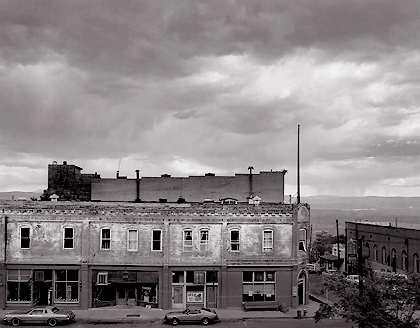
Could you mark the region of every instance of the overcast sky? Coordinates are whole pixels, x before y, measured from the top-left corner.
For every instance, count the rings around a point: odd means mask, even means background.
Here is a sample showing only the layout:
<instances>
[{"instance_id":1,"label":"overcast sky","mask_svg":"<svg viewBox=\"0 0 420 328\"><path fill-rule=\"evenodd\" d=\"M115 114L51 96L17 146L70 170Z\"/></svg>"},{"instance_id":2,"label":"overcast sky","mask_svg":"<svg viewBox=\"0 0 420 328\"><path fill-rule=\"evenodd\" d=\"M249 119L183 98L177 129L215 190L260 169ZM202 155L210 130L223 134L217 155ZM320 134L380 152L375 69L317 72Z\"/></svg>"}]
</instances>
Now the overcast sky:
<instances>
[{"instance_id":1,"label":"overcast sky","mask_svg":"<svg viewBox=\"0 0 420 328\"><path fill-rule=\"evenodd\" d=\"M254 172L286 169L286 194L296 194L297 131L300 124L301 196L333 194L344 196L420 196L420 2L416 0L300 0L124 1L75 1L1 0L0 9L0 191L31 191L47 189L47 166L53 162L75 164L83 168L83 173L99 173L103 177L115 177L116 170L133 179L138 168L141 176L159 176L164 173L174 176L203 175L209 171L222 176L248 172L247 167L254 166Z\"/></svg>"}]
</instances>

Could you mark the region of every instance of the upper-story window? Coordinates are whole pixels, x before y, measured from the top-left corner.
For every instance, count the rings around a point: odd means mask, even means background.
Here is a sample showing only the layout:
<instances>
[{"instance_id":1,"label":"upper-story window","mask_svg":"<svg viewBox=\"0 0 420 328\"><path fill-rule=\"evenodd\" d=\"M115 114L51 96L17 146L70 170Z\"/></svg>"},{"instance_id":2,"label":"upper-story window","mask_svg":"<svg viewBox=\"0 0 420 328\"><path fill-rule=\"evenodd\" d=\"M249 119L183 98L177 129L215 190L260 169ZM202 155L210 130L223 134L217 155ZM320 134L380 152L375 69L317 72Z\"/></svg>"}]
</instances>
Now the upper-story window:
<instances>
[{"instance_id":1,"label":"upper-story window","mask_svg":"<svg viewBox=\"0 0 420 328\"><path fill-rule=\"evenodd\" d=\"M24 249L29 249L30 247L30 228L28 227L21 227L20 232L21 248Z\"/></svg>"},{"instance_id":2,"label":"upper-story window","mask_svg":"<svg viewBox=\"0 0 420 328\"><path fill-rule=\"evenodd\" d=\"M192 251L193 245L193 237L192 230L188 229L183 231L183 250L186 251Z\"/></svg>"},{"instance_id":3,"label":"upper-story window","mask_svg":"<svg viewBox=\"0 0 420 328\"><path fill-rule=\"evenodd\" d=\"M306 252L307 248L306 246L307 244L307 230L303 228L299 230L299 250L304 251Z\"/></svg>"},{"instance_id":4,"label":"upper-story window","mask_svg":"<svg viewBox=\"0 0 420 328\"><path fill-rule=\"evenodd\" d=\"M386 248L384 245L382 248L382 264L387 264L387 253Z\"/></svg>"},{"instance_id":5,"label":"upper-story window","mask_svg":"<svg viewBox=\"0 0 420 328\"><path fill-rule=\"evenodd\" d=\"M374 244L373 249L373 255L374 261L378 261L378 249L376 244Z\"/></svg>"},{"instance_id":6,"label":"upper-story window","mask_svg":"<svg viewBox=\"0 0 420 328\"><path fill-rule=\"evenodd\" d=\"M407 253L404 249L402 252L402 269L406 271L408 271L408 258Z\"/></svg>"},{"instance_id":7,"label":"upper-story window","mask_svg":"<svg viewBox=\"0 0 420 328\"><path fill-rule=\"evenodd\" d=\"M74 247L74 229L71 227L65 227L64 230L63 235L64 233L63 240L63 248L66 249L73 249Z\"/></svg>"},{"instance_id":8,"label":"upper-story window","mask_svg":"<svg viewBox=\"0 0 420 328\"><path fill-rule=\"evenodd\" d=\"M128 230L127 239L127 250L130 251L137 251L138 249L138 230L136 229L130 229Z\"/></svg>"},{"instance_id":9,"label":"upper-story window","mask_svg":"<svg viewBox=\"0 0 420 328\"><path fill-rule=\"evenodd\" d=\"M162 251L162 231L160 230L153 230L152 233L152 251Z\"/></svg>"},{"instance_id":10,"label":"upper-story window","mask_svg":"<svg viewBox=\"0 0 420 328\"><path fill-rule=\"evenodd\" d=\"M108 285L108 272L98 272L97 277L97 285Z\"/></svg>"},{"instance_id":11,"label":"upper-story window","mask_svg":"<svg viewBox=\"0 0 420 328\"><path fill-rule=\"evenodd\" d=\"M269 229L267 229L263 231L263 251L265 252L269 252L273 250L273 230Z\"/></svg>"},{"instance_id":12,"label":"upper-story window","mask_svg":"<svg viewBox=\"0 0 420 328\"><path fill-rule=\"evenodd\" d=\"M111 247L111 229L109 228L102 228L101 231L101 249L105 250L109 250Z\"/></svg>"},{"instance_id":13,"label":"upper-story window","mask_svg":"<svg viewBox=\"0 0 420 328\"><path fill-rule=\"evenodd\" d=\"M230 231L230 250L234 252L238 252L240 248L240 231L237 229L235 229Z\"/></svg>"},{"instance_id":14,"label":"upper-story window","mask_svg":"<svg viewBox=\"0 0 420 328\"><path fill-rule=\"evenodd\" d=\"M413 256L413 267L414 273L420 273L420 265L419 256L416 252Z\"/></svg>"},{"instance_id":15,"label":"upper-story window","mask_svg":"<svg viewBox=\"0 0 420 328\"><path fill-rule=\"evenodd\" d=\"M203 230L200 230L200 251L208 251L209 247L209 230L205 229L201 229Z\"/></svg>"}]
</instances>

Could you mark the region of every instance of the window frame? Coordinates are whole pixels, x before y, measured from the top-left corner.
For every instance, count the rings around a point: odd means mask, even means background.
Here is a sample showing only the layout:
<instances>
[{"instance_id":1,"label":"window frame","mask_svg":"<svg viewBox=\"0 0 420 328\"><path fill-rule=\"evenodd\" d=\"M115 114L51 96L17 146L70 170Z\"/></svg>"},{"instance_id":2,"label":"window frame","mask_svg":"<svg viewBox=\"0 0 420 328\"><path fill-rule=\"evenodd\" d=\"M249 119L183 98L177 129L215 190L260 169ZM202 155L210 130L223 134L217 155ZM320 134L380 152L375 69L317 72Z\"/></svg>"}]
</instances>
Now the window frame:
<instances>
[{"instance_id":1,"label":"window frame","mask_svg":"<svg viewBox=\"0 0 420 328\"><path fill-rule=\"evenodd\" d=\"M386 265L387 263L387 250L385 246L383 246L381 250L381 263Z\"/></svg>"},{"instance_id":2,"label":"window frame","mask_svg":"<svg viewBox=\"0 0 420 328\"><path fill-rule=\"evenodd\" d=\"M400 253L402 254L401 257L401 269L405 271L408 271L408 264L409 266L408 259L408 255L406 251L407 250L404 250Z\"/></svg>"},{"instance_id":3,"label":"window frame","mask_svg":"<svg viewBox=\"0 0 420 328\"><path fill-rule=\"evenodd\" d=\"M374 261L378 262L378 246L375 244L374 243L373 250L373 255Z\"/></svg>"},{"instance_id":4,"label":"window frame","mask_svg":"<svg viewBox=\"0 0 420 328\"><path fill-rule=\"evenodd\" d=\"M100 249L106 251L111 250L111 228L107 227L102 227L100 233ZM109 230L109 238L104 238L103 235L103 231L105 230ZM109 243L109 247L107 248L104 247L104 241L108 241Z\"/></svg>"},{"instance_id":5,"label":"window frame","mask_svg":"<svg viewBox=\"0 0 420 328\"><path fill-rule=\"evenodd\" d=\"M209 244L210 230L207 228L203 228L201 229L200 230L200 251L203 252L208 251L209 249ZM206 239L202 239L203 236L206 236Z\"/></svg>"},{"instance_id":6,"label":"window frame","mask_svg":"<svg viewBox=\"0 0 420 328\"><path fill-rule=\"evenodd\" d=\"M183 230L183 251L186 252L192 252L193 248L194 238L193 234L193 230L189 228ZM191 240L188 240L188 243L186 243L187 241L186 236L187 238L187 232L188 232L191 238Z\"/></svg>"},{"instance_id":7,"label":"window frame","mask_svg":"<svg viewBox=\"0 0 420 328\"><path fill-rule=\"evenodd\" d=\"M418 254L416 253L414 253L413 256L413 269L414 273L418 274L419 272L420 274L420 259Z\"/></svg>"},{"instance_id":8,"label":"window frame","mask_svg":"<svg viewBox=\"0 0 420 328\"><path fill-rule=\"evenodd\" d=\"M108 285L108 272L98 272L97 275L97 280L96 285L100 286L104 286Z\"/></svg>"},{"instance_id":9,"label":"window frame","mask_svg":"<svg viewBox=\"0 0 420 328\"><path fill-rule=\"evenodd\" d=\"M162 229L152 229L151 244L151 251L156 252L161 252L163 248L162 245L163 237L162 239L163 234ZM154 238L154 234L155 232L159 232L159 240ZM159 249L155 249L155 247L154 247L156 242L159 242Z\"/></svg>"},{"instance_id":10,"label":"window frame","mask_svg":"<svg viewBox=\"0 0 420 328\"><path fill-rule=\"evenodd\" d=\"M233 252L240 252L240 229L238 228L233 228L231 229L230 230L229 236L230 240L229 239L230 246L230 251ZM232 239L232 233L237 233L237 240ZM238 249L233 249L236 248Z\"/></svg>"},{"instance_id":11,"label":"window frame","mask_svg":"<svg viewBox=\"0 0 420 328\"><path fill-rule=\"evenodd\" d=\"M31 228L28 226L21 226L20 229L20 248L23 249L30 249L31 243ZM28 237L23 237L22 234L22 230L24 229L28 229ZM23 247L23 241L27 241L28 245L28 247Z\"/></svg>"},{"instance_id":12,"label":"window frame","mask_svg":"<svg viewBox=\"0 0 420 328\"><path fill-rule=\"evenodd\" d=\"M72 227L66 226L68 227L63 227L63 249L69 250L73 250L74 248L75 237L74 239L75 234L74 227ZM71 229L72 233L72 237L70 238L66 237L66 231L67 229ZM71 240L72 247L66 247L66 240Z\"/></svg>"},{"instance_id":13,"label":"window frame","mask_svg":"<svg viewBox=\"0 0 420 328\"><path fill-rule=\"evenodd\" d=\"M134 252L138 251L138 247L139 239L138 229L133 228L129 228L128 230L127 228L127 251ZM130 239L130 231L134 231L135 233L135 239ZM134 248L130 248L130 241L133 242L135 242L135 246Z\"/></svg>"},{"instance_id":14,"label":"window frame","mask_svg":"<svg viewBox=\"0 0 420 328\"><path fill-rule=\"evenodd\" d=\"M299 241L298 250L306 252L307 250L307 229L305 228L300 228L299 231ZM339 254L339 244L337 247L337 251ZM302 239L301 234L304 234L304 236Z\"/></svg>"},{"instance_id":15,"label":"window frame","mask_svg":"<svg viewBox=\"0 0 420 328\"><path fill-rule=\"evenodd\" d=\"M262 250L264 253L267 252L271 252L273 251L274 243L274 232L272 228L267 228L262 231ZM266 233L269 233L271 237L272 238L266 239ZM266 246L267 243L271 244L268 246Z\"/></svg>"},{"instance_id":16,"label":"window frame","mask_svg":"<svg viewBox=\"0 0 420 328\"><path fill-rule=\"evenodd\" d=\"M242 271L242 302L256 302L275 301L278 299L278 295L276 293L277 276L275 271ZM273 293L266 293L270 290ZM245 280L245 274L248 277Z\"/></svg>"}]
</instances>

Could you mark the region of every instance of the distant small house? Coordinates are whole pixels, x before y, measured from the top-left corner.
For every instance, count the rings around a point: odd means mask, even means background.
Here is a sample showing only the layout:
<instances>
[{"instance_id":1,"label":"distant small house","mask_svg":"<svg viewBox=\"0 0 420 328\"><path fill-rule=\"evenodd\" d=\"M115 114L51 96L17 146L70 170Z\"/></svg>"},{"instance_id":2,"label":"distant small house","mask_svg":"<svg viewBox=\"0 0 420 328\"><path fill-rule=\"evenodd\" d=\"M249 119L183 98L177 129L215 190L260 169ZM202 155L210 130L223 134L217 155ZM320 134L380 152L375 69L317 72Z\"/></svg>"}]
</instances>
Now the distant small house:
<instances>
[{"instance_id":1,"label":"distant small house","mask_svg":"<svg viewBox=\"0 0 420 328\"><path fill-rule=\"evenodd\" d=\"M238 200L234 198L229 197L227 198L219 199L220 203L223 205L236 205L238 202Z\"/></svg>"},{"instance_id":2,"label":"distant small house","mask_svg":"<svg viewBox=\"0 0 420 328\"><path fill-rule=\"evenodd\" d=\"M250 205L260 205L261 203L261 197L260 197L256 195L257 196L250 196L248 199Z\"/></svg>"},{"instance_id":3,"label":"distant small house","mask_svg":"<svg viewBox=\"0 0 420 328\"><path fill-rule=\"evenodd\" d=\"M54 194L50 196L50 200L53 201L57 201L59 197L60 196L58 196L55 194Z\"/></svg>"},{"instance_id":4,"label":"distant small house","mask_svg":"<svg viewBox=\"0 0 420 328\"><path fill-rule=\"evenodd\" d=\"M18 197L17 200L20 201L26 201L26 197Z\"/></svg>"},{"instance_id":5,"label":"distant small house","mask_svg":"<svg viewBox=\"0 0 420 328\"><path fill-rule=\"evenodd\" d=\"M338 256L330 254L326 254L328 255L324 255L320 256L320 266L325 270L338 270L342 271L342 267L344 262L344 258L342 257L338 258Z\"/></svg>"}]
</instances>

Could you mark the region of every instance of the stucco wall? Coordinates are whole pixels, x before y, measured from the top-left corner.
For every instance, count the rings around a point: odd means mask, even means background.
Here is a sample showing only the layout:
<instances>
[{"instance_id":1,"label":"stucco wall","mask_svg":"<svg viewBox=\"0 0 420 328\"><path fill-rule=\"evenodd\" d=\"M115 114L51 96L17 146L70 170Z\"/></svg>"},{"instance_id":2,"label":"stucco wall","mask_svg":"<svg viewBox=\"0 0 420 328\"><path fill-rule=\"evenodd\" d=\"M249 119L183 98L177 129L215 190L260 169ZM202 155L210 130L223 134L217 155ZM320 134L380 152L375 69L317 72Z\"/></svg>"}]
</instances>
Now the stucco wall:
<instances>
[{"instance_id":1,"label":"stucco wall","mask_svg":"<svg viewBox=\"0 0 420 328\"><path fill-rule=\"evenodd\" d=\"M6 255L7 261L20 262L52 263L58 263L62 264L73 263L80 263L84 258L84 254L89 242L85 230L87 221L82 220L69 217L63 217L57 220L57 217L50 217L46 218L41 216L11 216L8 220L7 230L8 234ZM63 231L65 227L72 227L74 232L74 242L73 249L63 249ZM23 227L30 227L30 249L22 249L21 244L20 229Z\"/></svg>"}]
</instances>

